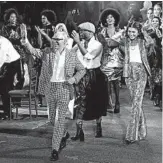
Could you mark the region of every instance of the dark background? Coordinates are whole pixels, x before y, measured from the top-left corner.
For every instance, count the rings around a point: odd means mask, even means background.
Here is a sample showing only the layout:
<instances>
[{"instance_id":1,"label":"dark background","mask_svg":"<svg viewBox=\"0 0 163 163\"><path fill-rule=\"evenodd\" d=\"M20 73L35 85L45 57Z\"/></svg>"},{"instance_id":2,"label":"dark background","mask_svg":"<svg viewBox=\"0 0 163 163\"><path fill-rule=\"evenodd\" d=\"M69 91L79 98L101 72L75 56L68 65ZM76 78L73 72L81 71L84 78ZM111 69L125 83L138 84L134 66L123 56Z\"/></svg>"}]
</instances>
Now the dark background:
<instances>
[{"instance_id":1,"label":"dark background","mask_svg":"<svg viewBox=\"0 0 163 163\"><path fill-rule=\"evenodd\" d=\"M127 10L129 6L131 3L135 3L138 10L139 10L144 7L143 6L143 2L145 1L135 1L137 2L131 1L103 1L105 2L99 1L38 1L34 2L30 1L1 1L0 4L0 19L2 24L3 20L4 11L7 9L12 7L17 9L20 15L22 15L25 13L26 17L27 17L30 24L40 24L40 12L44 9L51 9L55 11L57 15L58 21L59 22L64 22L66 16L68 11L73 11L71 10L77 9L80 11L80 15L76 14L75 20L78 24L85 21L89 21L95 24L97 24L99 19L99 16L102 10L108 7L110 7L116 9L120 12L121 16L120 27L122 27L127 24L128 19ZM151 3L154 5L159 1L155 1Z\"/></svg>"}]
</instances>

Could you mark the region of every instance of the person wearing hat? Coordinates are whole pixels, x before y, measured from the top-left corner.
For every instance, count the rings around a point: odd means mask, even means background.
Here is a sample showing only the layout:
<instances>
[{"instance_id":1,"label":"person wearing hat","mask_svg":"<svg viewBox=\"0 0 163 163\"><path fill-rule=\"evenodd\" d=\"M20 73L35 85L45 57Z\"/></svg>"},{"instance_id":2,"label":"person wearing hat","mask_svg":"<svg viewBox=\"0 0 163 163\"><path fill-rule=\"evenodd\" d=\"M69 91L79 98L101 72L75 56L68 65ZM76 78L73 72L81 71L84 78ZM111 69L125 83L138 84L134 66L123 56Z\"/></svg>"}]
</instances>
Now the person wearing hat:
<instances>
[{"instance_id":1,"label":"person wearing hat","mask_svg":"<svg viewBox=\"0 0 163 163\"><path fill-rule=\"evenodd\" d=\"M77 45L72 49L75 50L80 61L82 63L86 70L86 74L79 83L76 87L76 97L74 107L75 105L76 118L76 127L77 131L75 136L71 138L71 139L75 141L79 139L81 140L79 141L84 141L84 133L82 129L83 120L92 120L96 119L96 133L95 137L97 138L102 136L101 119L102 121L101 117L106 115L107 103L107 78L104 73L100 70L102 53L103 53L103 47L101 43L95 39L95 27L92 23L88 22L86 22L79 25L79 33L78 33L74 30L72 33L72 37Z\"/></svg>"},{"instance_id":2,"label":"person wearing hat","mask_svg":"<svg viewBox=\"0 0 163 163\"><path fill-rule=\"evenodd\" d=\"M114 9L110 8L107 8L101 13L100 18L100 22L101 22L103 27L102 28L100 32L98 34L99 42L103 37L104 41L102 41L107 43L104 45L104 49L102 61L101 70L107 75L108 79L108 93L109 99L108 97L109 104L109 108L107 109L113 109L112 103L111 90L111 85L112 83L113 87L115 94L115 104L114 113L119 113L120 111L119 93L120 89L120 82L122 74L123 60L124 59L123 54L119 51L118 47L113 48L108 44L109 40L115 38L117 42L119 40L122 34L122 32L119 28L118 30L118 26L120 19L120 15L118 11Z\"/></svg>"}]
</instances>

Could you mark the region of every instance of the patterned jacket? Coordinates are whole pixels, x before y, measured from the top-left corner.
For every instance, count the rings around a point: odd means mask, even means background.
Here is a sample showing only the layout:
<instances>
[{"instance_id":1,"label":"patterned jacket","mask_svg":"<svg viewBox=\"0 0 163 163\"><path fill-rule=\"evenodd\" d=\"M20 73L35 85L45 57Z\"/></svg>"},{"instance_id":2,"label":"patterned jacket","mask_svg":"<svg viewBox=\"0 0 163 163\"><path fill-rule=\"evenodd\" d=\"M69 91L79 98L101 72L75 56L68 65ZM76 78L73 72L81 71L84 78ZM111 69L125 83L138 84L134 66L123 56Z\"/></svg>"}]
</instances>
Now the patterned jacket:
<instances>
[{"instance_id":1,"label":"patterned jacket","mask_svg":"<svg viewBox=\"0 0 163 163\"><path fill-rule=\"evenodd\" d=\"M50 80L53 74L54 61L55 57L55 53L53 52L52 52L51 48L46 48L43 50L33 48L29 42L28 42L23 45L27 48L26 49L31 53L29 54L36 55L38 52L42 57L42 63L41 74L39 80L39 82L38 93L44 95L48 93L48 89L50 86ZM85 69L78 59L78 58L75 52L71 51L66 49L65 68L65 76L66 80L67 80L72 77L76 78L75 79L75 84L77 84L84 75L85 75L86 71ZM69 84L70 93L73 93L74 88L72 87L74 86Z\"/></svg>"},{"instance_id":2,"label":"patterned jacket","mask_svg":"<svg viewBox=\"0 0 163 163\"><path fill-rule=\"evenodd\" d=\"M124 38L126 39L121 40L120 44L120 48L125 54L124 64L123 69L123 77L128 77L128 73L129 57L129 40L128 38ZM143 65L144 65L147 72L147 74L151 76L151 73L149 64L147 58L147 53L146 46L149 46L150 44L151 43L147 44L146 44L145 40L141 39L139 39L138 42L140 50L141 57Z\"/></svg>"}]
</instances>

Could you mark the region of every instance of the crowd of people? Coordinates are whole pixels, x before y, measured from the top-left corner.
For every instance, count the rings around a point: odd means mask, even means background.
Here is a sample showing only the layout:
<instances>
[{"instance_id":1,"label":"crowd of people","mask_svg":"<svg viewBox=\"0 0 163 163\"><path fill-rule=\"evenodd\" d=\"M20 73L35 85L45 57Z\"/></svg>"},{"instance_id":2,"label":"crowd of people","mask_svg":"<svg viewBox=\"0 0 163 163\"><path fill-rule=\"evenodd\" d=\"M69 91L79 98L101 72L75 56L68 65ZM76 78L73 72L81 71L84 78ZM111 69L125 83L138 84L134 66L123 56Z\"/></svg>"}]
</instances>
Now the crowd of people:
<instances>
[{"instance_id":1,"label":"crowd of people","mask_svg":"<svg viewBox=\"0 0 163 163\"><path fill-rule=\"evenodd\" d=\"M37 94L40 104L43 96L45 96L49 113L49 118L53 128L52 147L51 160L56 161L59 157L59 152L66 146L66 142L69 137L68 128L66 117L70 100L74 99L74 117L76 120L76 135L70 139L73 141L79 140L84 142L84 132L82 128L84 120L96 120L96 129L95 138L102 137L102 125L101 127L102 116L106 116L108 110L112 110L115 114L120 113L120 103L119 96L121 81L125 78L125 83L130 93L132 105L131 108L131 118L127 127L127 131L125 139L127 144L136 142L146 138L147 134L147 128L142 103L145 89L149 86L150 92L150 97L154 102L154 106L161 106L162 102L162 29L162 4L159 3L146 10L147 20L143 20L131 11L129 15L128 24L122 29L119 28L120 19L120 13L116 10L112 8L108 8L102 11L97 28L92 22L84 22L78 25L73 20L73 15L69 12L64 23L56 23L57 18L55 12L51 10L43 10L40 15L42 26L35 26L34 29L27 24L25 25L22 20L19 20L19 15L16 9L11 8L7 10L4 15L4 24L0 32L0 93L3 105L4 114L1 119L7 119L10 115L10 100L8 92L13 89L23 89L25 81L25 64L29 67L28 62L31 55L34 62L33 66L37 66L39 80ZM112 94L112 88L115 95L115 106L113 105ZM33 29L37 31L36 37L32 34ZM71 26L71 33L67 30ZM22 99L14 99L18 102Z\"/></svg>"}]
</instances>

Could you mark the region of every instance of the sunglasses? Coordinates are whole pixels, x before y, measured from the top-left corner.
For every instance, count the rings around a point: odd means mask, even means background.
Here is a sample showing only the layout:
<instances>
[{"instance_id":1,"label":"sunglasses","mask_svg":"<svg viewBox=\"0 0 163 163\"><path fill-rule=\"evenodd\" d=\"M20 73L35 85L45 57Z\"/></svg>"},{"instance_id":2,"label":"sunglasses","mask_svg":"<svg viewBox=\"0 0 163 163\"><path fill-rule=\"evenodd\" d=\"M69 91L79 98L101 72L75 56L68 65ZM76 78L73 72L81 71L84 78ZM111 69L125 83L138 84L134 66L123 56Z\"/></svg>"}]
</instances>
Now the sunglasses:
<instances>
[{"instance_id":1,"label":"sunglasses","mask_svg":"<svg viewBox=\"0 0 163 163\"><path fill-rule=\"evenodd\" d=\"M51 39L58 42L59 41L65 40L61 38L53 38Z\"/></svg>"}]
</instances>

